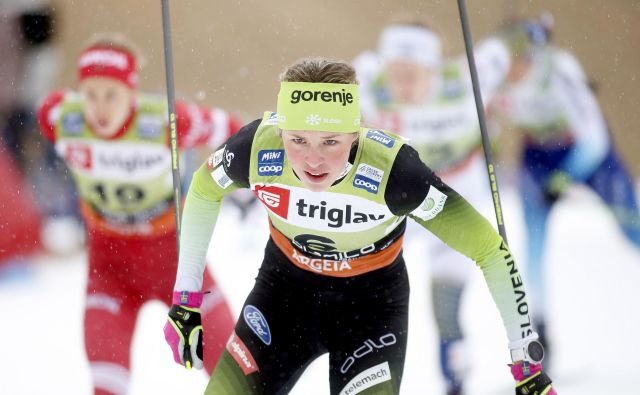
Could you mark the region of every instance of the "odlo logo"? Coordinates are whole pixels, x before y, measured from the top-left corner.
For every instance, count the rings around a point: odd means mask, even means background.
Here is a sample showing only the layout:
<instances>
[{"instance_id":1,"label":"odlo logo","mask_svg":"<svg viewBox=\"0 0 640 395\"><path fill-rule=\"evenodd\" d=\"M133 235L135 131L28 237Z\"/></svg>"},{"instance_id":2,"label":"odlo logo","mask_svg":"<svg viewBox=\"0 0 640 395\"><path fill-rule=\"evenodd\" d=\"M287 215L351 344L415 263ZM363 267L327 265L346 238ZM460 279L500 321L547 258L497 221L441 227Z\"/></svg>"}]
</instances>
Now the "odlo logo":
<instances>
[{"instance_id":1,"label":"odlo logo","mask_svg":"<svg viewBox=\"0 0 640 395\"><path fill-rule=\"evenodd\" d=\"M291 96L291 103L296 104L302 101L311 102L309 101L317 102L319 99L324 102L330 102L341 103L344 107L348 102L349 104L353 103L353 95L349 93L343 89L340 91L331 92L325 91L304 91L296 90L292 91Z\"/></svg>"},{"instance_id":2,"label":"odlo logo","mask_svg":"<svg viewBox=\"0 0 640 395\"><path fill-rule=\"evenodd\" d=\"M284 150L260 150L258 154L258 176L277 176L282 175L284 166Z\"/></svg>"},{"instance_id":3,"label":"odlo logo","mask_svg":"<svg viewBox=\"0 0 640 395\"><path fill-rule=\"evenodd\" d=\"M265 317L257 308L251 305L246 305L243 310L243 316L245 322L254 333L258 336L261 341L267 345L270 345L271 341L271 335L269 327Z\"/></svg>"},{"instance_id":4,"label":"odlo logo","mask_svg":"<svg viewBox=\"0 0 640 395\"><path fill-rule=\"evenodd\" d=\"M347 373L356 360L378 349L382 349L382 348L396 344L397 342L396 336L392 333L388 333L375 340L369 339L365 340L363 345L356 349L345 361L342 365L340 369L341 373L343 374Z\"/></svg>"}]
</instances>

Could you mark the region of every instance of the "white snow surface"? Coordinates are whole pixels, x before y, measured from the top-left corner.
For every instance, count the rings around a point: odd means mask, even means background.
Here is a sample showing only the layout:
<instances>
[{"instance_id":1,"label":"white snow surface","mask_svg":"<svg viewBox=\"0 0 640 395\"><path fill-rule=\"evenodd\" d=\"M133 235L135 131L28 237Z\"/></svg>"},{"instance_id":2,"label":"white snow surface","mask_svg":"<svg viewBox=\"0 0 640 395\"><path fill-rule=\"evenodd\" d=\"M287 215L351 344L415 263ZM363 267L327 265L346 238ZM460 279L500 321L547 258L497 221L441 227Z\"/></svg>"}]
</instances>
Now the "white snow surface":
<instances>
[{"instance_id":1,"label":"white snow surface","mask_svg":"<svg viewBox=\"0 0 640 395\"><path fill-rule=\"evenodd\" d=\"M613 394L618 395L639 394L634 378L640 362L640 347L637 343L640 320L640 252L625 240L611 216L592 194L576 188L553 211L550 223L547 273L550 297L550 329L554 346L554 370L550 372L559 395ZM22 276L0 279L0 395L50 394L83 395L92 393L88 367L84 354L82 324L86 267L84 251L67 256L38 256ZM462 321L469 343L470 373L467 390L468 395L513 394L512 379L506 366L509 361L506 334L478 269L463 297ZM268 234L267 223L262 208L255 205L248 220L240 223L236 207L225 203L209 251L210 264L236 315L253 285ZM429 264L418 234L407 239L405 253L412 286L409 339L401 394L443 394L444 388L438 370L436 333L430 305ZM160 303L150 303L140 313L132 349L132 370L130 395L165 394L202 394L208 381L202 371L188 371L173 362L170 350L164 341L162 329L168 308ZM524 256L522 216L516 194L508 189L502 193L509 242L517 258ZM329 394L326 354L310 365L291 394Z\"/></svg>"}]
</instances>

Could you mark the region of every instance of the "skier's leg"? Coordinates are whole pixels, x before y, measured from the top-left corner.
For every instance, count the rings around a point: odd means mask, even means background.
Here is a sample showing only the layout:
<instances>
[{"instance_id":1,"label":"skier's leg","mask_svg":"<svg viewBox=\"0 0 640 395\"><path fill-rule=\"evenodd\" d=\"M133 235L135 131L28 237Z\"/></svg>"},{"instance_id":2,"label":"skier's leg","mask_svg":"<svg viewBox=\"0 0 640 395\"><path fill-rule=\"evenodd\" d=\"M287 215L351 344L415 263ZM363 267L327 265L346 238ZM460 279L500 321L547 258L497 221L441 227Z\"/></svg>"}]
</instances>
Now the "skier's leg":
<instances>
[{"instance_id":1,"label":"skier's leg","mask_svg":"<svg viewBox=\"0 0 640 395\"><path fill-rule=\"evenodd\" d=\"M404 262L400 256L392 267L369 273L350 280L358 293L351 293L345 296L345 301L335 301L336 305L328 311L323 332L327 333L330 355L330 386L332 395L350 393L388 395L399 393L406 355L408 318L409 284ZM384 284L384 289L376 289L376 284ZM359 285L352 283L360 281Z\"/></svg>"},{"instance_id":2,"label":"skier's leg","mask_svg":"<svg viewBox=\"0 0 640 395\"><path fill-rule=\"evenodd\" d=\"M118 257L122 252L109 260L106 255L95 243L90 241L89 250L89 277L87 287L84 324L85 347L91 373L95 395L124 395L128 392L130 372L130 350L132 337L138 312L142 303L141 299L132 295L126 285L114 273L118 272L117 267L121 266Z\"/></svg>"},{"instance_id":3,"label":"skier's leg","mask_svg":"<svg viewBox=\"0 0 640 395\"><path fill-rule=\"evenodd\" d=\"M221 394L285 394L290 391L311 361L326 351L319 345L318 315L314 313L313 296L311 292L295 292L293 281L281 272L279 268L293 266L271 241L266 248L265 258L253 289L246 300L234 330L214 370L205 392L206 395Z\"/></svg>"},{"instance_id":4,"label":"skier's leg","mask_svg":"<svg viewBox=\"0 0 640 395\"><path fill-rule=\"evenodd\" d=\"M550 348L546 333L546 290L544 264L544 258L547 223L552 204L545 199L542 190L542 183L525 167L521 172L521 195L524 212L525 223L527 230L527 254L525 278L529 292L529 303L532 308L532 316L535 327L548 352Z\"/></svg>"},{"instance_id":5,"label":"skier's leg","mask_svg":"<svg viewBox=\"0 0 640 395\"><path fill-rule=\"evenodd\" d=\"M469 357L466 352L464 338L460 323L460 301L466 284L475 267L474 262L448 246L440 240L428 234L431 265L432 308L438 330L439 340L440 365L441 371L446 382L446 390L448 395L456 395L462 393L463 382L469 369ZM490 197L491 195L486 178L486 169L483 160L479 155L466 167L453 174L443 175L443 180L460 194L475 208L487 218L494 218Z\"/></svg>"},{"instance_id":6,"label":"skier's leg","mask_svg":"<svg viewBox=\"0 0 640 395\"><path fill-rule=\"evenodd\" d=\"M613 213L618 223L628 240L632 242L636 247L640 248L640 211L638 207L638 202L634 187L633 181L624 164L618 157L612 148L606 158L593 174L586 180L586 184L590 186L603 200L607 206Z\"/></svg>"}]
</instances>

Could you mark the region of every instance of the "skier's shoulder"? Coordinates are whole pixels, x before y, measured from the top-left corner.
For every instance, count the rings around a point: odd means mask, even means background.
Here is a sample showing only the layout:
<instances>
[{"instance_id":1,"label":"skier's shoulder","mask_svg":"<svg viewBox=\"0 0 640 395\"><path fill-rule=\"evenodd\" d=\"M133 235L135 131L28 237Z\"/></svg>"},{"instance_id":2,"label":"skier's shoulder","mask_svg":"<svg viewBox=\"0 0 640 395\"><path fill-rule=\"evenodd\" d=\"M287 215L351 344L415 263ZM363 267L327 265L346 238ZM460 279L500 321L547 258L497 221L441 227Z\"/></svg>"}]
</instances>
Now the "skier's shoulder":
<instances>
[{"instance_id":1,"label":"skier's shoulder","mask_svg":"<svg viewBox=\"0 0 640 395\"><path fill-rule=\"evenodd\" d=\"M586 81L587 79L586 75L580 63L574 55L565 49L553 46L549 46L545 51L549 62L551 62L554 72L560 74L566 78L576 80Z\"/></svg>"}]
</instances>

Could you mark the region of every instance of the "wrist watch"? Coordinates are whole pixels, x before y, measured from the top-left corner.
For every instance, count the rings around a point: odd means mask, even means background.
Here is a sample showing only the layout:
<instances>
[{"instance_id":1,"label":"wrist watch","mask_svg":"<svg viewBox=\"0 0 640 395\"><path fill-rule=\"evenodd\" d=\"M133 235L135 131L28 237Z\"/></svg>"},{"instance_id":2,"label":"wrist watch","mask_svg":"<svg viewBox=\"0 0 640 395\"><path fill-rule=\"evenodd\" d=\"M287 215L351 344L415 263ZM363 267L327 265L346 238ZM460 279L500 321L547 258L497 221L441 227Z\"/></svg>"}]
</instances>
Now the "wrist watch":
<instances>
[{"instance_id":1,"label":"wrist watch","mask_svg":"<svg viewBox=\"0 0 640 395\"><path fill-rule=\"evenodd\" d=\"M510 350L512 362L523 361L538 364L543 361L544 355L544 349L541 343L537 340L532 340L523 346L519 348Z\"/></svg>"}]
</instances>

